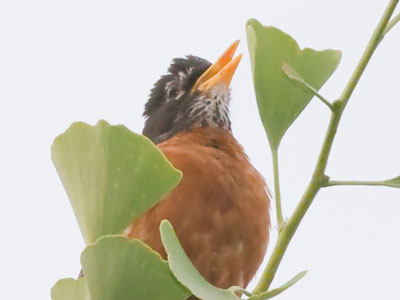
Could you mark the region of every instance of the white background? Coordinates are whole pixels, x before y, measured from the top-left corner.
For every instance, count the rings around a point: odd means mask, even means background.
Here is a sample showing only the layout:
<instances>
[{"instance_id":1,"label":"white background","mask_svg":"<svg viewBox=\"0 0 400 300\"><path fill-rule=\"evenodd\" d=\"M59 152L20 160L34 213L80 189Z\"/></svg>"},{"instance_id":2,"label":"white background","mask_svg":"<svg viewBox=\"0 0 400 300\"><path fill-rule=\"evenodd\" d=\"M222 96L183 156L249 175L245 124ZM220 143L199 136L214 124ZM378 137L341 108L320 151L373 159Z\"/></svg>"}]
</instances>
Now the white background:
<instances>
[{"instance_id":1,"label":"white background","mask_svg":"<svg viewBox=\"0 0 400 300\"><path fill-rule=\"evenodd\" d=\"M271 157L266 138L256 108L245 36L245 22L253 16L266 25L275 25L295 37L300 45L319 49L332 48L343 50L343 59L337 71L320 92L332 100L339 96L388 1L337 0L273 1L121 1L43 1L2 0L0 4L0 225L1 236L0 257L0 299L48 299L51 286L60 278L76 276L80 270L79 257L84 245L68 200L50 159L50 146L54 137L65 130L74 121L81 120L94 124L101 117L114 124L123 123L136 132L141 132L143 125L142 111L152 84L164 73L172 58L192 54L214 61L234 39L242 39L239 50L245 54L232 83L233 94L232 113L234 134L244 146L253 163L273 186ZM273 287L280 285L301 270L309 270L308 275L294 287L280 295L278 299L400 299L400 190L380 187L333 187L320 192L293 240L277 274ZM399 142L400 114L399 69L400 65L400 26L393 29L378 49L347 107L335 141L327 172L334 179L362 179L369 180L390 178L400 174ZM282 192L285 216L290 216L310 177L326 128L329 112L323 104L314 99L286 135L280 148ZM270 247L275 243L276 231L274 227Z\"/></svg>"}]
</instances>

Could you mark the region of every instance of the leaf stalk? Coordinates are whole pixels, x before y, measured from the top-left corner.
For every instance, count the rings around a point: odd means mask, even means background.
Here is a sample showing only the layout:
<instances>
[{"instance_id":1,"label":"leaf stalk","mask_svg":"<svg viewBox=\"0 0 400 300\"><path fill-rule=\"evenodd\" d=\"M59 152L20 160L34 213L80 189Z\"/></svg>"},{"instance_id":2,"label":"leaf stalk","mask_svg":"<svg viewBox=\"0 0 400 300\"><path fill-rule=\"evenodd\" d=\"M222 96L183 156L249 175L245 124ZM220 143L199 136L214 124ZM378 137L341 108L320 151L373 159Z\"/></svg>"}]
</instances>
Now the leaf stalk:
<instances>
[{"instance_id":1,"label":"leaf stalk","mask_svg":"<svg viewBox=\"0 0 400 300\"><path fill-rule=\"evenodd\" d=\"M283 223L283 216L281 202L280 184L279 179L279 168L278 157L278 153L277 149L273 149L272 152L273 167L274 175L274 186L275 196L276 210L277 220L279 232L281 232Z\"/></svg>"},{"instance_id":2,"label":"leaf stalk","mask_svg":"<svg viewBox=\"0 0 400 300\"><path fill-rule=\"evenodd\" d=\"M399 14L392 18L391 20L386 27L383 33L383 37L382 38L397 24L400 20L400 12Z\"/></svg>"},{"instance_id":3,"label":"leaf stalk","mask_svg":"<svg viewBox=\"0 0 400 300\"><path fill-rule=\"evenodd\" d=\"M358 181L354 180L350 181L343 181L331 180L325 184L324 187L339 186L384 186L388 187L399 188L399 186L387 181Z\"/></svg>"},{"instance_id":4,"label":"leaf stalk","mask_svg":"<svg viewBox=\"0 0 400 300\"><path fill-rule=\"evenodd\" d=\"M283 72L291 79L296 81L312 93L326 105L327 105L330 110L333 110L333 105L324 97L310 84L301 77L296 71L296 70L287 63L283 63L282 68Z\"/></svg>"}]
</instances>

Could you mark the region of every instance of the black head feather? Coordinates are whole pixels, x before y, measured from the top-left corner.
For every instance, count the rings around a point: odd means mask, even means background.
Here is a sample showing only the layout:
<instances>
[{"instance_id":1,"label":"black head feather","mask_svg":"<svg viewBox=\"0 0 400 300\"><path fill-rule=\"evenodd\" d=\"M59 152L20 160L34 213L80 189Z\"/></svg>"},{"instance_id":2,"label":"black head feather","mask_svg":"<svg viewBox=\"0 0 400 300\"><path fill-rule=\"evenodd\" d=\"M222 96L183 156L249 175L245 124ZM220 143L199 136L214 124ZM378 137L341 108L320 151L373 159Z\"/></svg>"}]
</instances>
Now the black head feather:
<instances>
[{"instance_id":1,"label":"black head feather","mask_svg":"<svg viewBox=\"0 0 400 300\"><path fill-rule=\"evenodd\" d=\"M150 94L149 99L145 106L145 110L143 115L147 118L143 132L144 135L148 137L156 144L161 142L180 132L188 131L196 125L201 126L206 126L214 124L218 126L224 124L230 129L230 123L228 113L221 109L218 105L219 101L214 101L211 109L211 101L208 97L197 92L191 92L193 86L202 73L210 67L211 63L204 59L194 56L188 56L185 58L178 58L174 59L168 70L168 74L162 76L155 84ZM212 110L216 111L215 116L209 116ZM216 99L216 96L212 96Z\"/></svg>"},{"instance_id":2,"label":"black head feather","mask_svg":"<svg viewBox=\"0 0 400 300\"><path fill-rule=\"evenodd\" d=\"M209 61L196 56L189 55L185 58L174 58L168 69L168 74L162 76L155 84L150 94L149 99L145 106L144 116L149 117L161 106L167 102L168 98L175 95L180 91L190 92L190 90L196 81L201 75L211 64Z\"/></svg>"}]
</instances>

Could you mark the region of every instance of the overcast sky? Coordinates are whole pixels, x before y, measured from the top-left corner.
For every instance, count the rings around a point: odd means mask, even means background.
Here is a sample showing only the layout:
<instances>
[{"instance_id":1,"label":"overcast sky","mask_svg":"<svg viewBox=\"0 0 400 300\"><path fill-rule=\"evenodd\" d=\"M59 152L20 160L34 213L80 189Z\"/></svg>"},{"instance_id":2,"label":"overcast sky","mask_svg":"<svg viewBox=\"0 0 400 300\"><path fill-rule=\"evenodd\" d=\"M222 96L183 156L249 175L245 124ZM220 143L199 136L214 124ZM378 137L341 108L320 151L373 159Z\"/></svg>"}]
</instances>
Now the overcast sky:
<instances>
[{"instance_id":1,"label":"overcast sky","mask_svg":"<svg viewBox=\"0 0 400 300\"><path fill-rule=\"evenodd\" d=\"M339 96L388 1L337 0L271 1L208 0L198 1L90 1L86 0L54 1L3 0L0 4L0 229L2 240L0 250L0 299L48 299L51 286L60 278L76 276L80 269L79 257L84 245L70 205L50 158L50 146L54 137L65 130L74 121L85 121L94 124L101 118L113 124L124 124L136 132L141 132L143 125L142 111L152 85L166 70L172 58L192 54L214 61L233 40L242 39L239 51L245 55L232 82L232 117L234 134L246 150L256 168L263 174L272 188L273 182L271 157L265 134L258 116L252 83L245 33L245 23L250 18L256 18L266 25L273 25L292 35L302 47L321 49L331 48L342 50L343 57L338 69L321 91L329 100ZM278 299L335 299L400 299L400 190L380 187L333 187L320 192L294 238L277 274L273 287L277 287L302 270L310 271L304 279ZM400 176L399 141L400 113L399 69L400 65L400 24L387 37L379 47L346 109L330 158L326 174L335 179L371 180ZM282 196L285 216L290 216L310 177L329 118L329 110L315 98L290 129L282 142L280 152ZM273 232L269 250L274 246L276 236L276 220L273 214Z\"/></svg>"}]
</instances>

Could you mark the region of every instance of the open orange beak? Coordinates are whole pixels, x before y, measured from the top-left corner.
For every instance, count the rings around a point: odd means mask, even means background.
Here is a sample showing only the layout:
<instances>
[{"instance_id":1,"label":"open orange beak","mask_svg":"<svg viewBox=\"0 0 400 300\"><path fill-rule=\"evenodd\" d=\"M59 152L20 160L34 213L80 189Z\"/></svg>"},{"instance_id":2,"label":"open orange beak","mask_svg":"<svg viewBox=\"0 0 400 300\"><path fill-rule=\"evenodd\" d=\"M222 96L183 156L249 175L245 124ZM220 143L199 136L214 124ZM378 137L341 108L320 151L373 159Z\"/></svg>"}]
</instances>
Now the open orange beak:
<instances>
[{"instance_id":1,"label":"open orange beak","mask_svg":"<svg viewBox=\"0 0 400 300\"><path fill-rule=\"evenodd\" d=\"M218 85L223 84L228 88L239 63L242 57L242 54L240 54L233 59L234 54L239 44L239 39L233 43L229 47L216 62L207 69L199 78L194 85L192 89L192 93L196 91L205 92Z\"/></svg>"}]
</instances>

